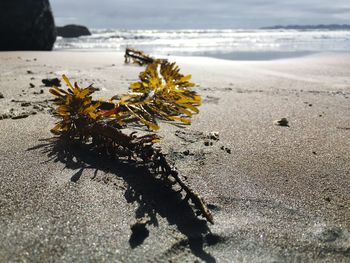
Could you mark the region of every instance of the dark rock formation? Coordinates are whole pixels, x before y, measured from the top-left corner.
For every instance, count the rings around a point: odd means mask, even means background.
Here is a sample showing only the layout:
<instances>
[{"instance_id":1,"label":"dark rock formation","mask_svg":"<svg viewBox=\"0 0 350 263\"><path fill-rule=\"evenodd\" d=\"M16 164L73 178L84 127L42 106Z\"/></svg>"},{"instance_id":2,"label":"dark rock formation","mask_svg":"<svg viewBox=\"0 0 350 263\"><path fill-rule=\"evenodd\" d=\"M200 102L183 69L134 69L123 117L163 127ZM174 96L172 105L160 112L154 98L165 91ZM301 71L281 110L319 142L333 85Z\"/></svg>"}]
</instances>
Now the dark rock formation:
<instances>
[{"instance_id":1,"label":"dark rock formation","mask_svg":"<svg viewBox=\"0 0 350 263\"><path fill-rule=\"evenodd\" d=\"M82 36L92 35L91 34L88 28L84 26L78 25L68 25L61 27L57 27L57 35L66 38L72 38Z\"/></svg>"},{"instance_id":2,"label":"dark rock formation","mask_svg":"<svg viewBox=\"0 0 350 263\"><path fill-rule=\"evenodd\" d=\"M56 32L53 15L51 11L50 5L48 0L0 0L0 7L1 12L0 19L0 50L51 50L56 39Z\"/></svg>"}]
</instances>

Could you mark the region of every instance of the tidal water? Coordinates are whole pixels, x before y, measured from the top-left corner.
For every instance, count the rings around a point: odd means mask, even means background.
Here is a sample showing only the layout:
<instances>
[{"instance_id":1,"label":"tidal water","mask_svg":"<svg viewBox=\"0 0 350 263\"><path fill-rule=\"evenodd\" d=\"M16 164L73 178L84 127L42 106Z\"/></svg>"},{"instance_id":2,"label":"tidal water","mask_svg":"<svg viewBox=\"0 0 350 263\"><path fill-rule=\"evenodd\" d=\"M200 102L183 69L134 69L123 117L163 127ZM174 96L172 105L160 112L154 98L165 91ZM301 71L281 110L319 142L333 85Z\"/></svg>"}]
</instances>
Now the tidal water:
<instances>
[{"instance_id":1,"label":"tidal water","mask_svg":"<svg viewBox=\"0 0 350 263\"><path fill-rule=\"evenodd\" d=\"M293 57L322 52L350 52L350 31L312 30L265 30L261 29L249 30L230 29L222 30L127 30L101 29L94 29L91 36L75 38L64 38L58 37L55 46L55 50L112 51L118 51L123 52L126 47L130 47L142 50L147 53L156 56L178 55L185 56L204 56L236 60L266 60Z\"/></svg>"}]
</instances>

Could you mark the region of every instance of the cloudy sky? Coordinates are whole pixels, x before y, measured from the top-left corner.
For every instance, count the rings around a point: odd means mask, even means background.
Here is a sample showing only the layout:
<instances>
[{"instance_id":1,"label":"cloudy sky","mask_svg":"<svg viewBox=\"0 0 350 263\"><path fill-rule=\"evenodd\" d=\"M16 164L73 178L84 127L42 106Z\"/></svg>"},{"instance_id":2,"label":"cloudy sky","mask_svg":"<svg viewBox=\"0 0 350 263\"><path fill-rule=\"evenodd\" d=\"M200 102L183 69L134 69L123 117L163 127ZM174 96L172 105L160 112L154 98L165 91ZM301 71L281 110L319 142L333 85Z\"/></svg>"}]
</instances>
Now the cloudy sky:
<instances>
[{"instance_id":1,"label":"cloudy sky","mask_svg":"<svg viewBox=\"0 0 350 263\"><path fill-rule=\"evenodd\" d=\"M279 24L329 24L333 23L342 24L350 24L350 0L234 0L72 0L50 0L56 20L57 26L72 23L83 24L91 28L141 29L159 29L206 28L256 28Z\"/></svg>"}]
</instances>

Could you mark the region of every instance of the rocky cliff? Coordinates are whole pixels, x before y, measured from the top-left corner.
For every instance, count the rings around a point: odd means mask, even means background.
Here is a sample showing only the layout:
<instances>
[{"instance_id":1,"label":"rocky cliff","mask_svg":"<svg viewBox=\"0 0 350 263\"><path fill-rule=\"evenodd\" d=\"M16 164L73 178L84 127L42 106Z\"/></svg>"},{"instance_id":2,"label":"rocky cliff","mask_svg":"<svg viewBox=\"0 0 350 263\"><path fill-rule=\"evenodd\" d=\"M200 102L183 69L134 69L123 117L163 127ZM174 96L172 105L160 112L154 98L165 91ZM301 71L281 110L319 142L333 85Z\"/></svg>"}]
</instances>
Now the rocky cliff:
<instances>
[{"instance_id":1,"label":"rocky cliff","mask_svg":"<svg viewBox=\"0 0 350 263\"><path fill-rule=\"evenodd\" d=\"M0 0L0 7L1 12L0 21L0 50L51 50L56 39L56 30L54 20L49 1L47 0Z\"/></svg>"}]
</instances>

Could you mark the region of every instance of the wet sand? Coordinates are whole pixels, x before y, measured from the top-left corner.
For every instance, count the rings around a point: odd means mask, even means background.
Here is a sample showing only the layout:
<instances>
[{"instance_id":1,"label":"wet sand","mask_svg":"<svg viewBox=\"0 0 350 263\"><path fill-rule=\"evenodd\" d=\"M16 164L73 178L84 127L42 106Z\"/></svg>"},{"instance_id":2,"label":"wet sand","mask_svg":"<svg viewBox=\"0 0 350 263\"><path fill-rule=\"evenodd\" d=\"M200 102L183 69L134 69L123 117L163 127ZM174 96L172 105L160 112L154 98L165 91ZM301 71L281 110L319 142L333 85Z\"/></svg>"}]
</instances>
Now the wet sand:
<instances>
[{"instance_id":1,"label":"wet sand","mask_svg":"<svg viewBox=\"0 0 350 263\"><path fill-rule=\"evenodd\" d=\"M162 147L188 184L206 200L214 216L215 225L211 225L193 213L192 209L158 180L148 175L143 168L123 163L116 163L86 152L77 146L68 153L63 152L64 145L56 144L49 130L56 120L50 115L52 98L40 80L66 74L73 80L85 85L93 84L101 90L95 96L107 98L126 91L129 83L136 80L142 67L123 64L123 55L118 53L58 52L2 52L0 56L0 128L0 261L59 262L113 261L119 262L350 262L350 55L329 53L272 61L231 61L207 58L169 57L180 65L183 73L192 75L203 100L199 115L194 116L192 125L184 129L166 124L161 125ZM149 218L146 230L133 234L130 226L142 218ZM289 126L278 126L275 121L287 118ZM207 137L214 131L219 133L218 141Z\"/></svg>"}]
</instances>

